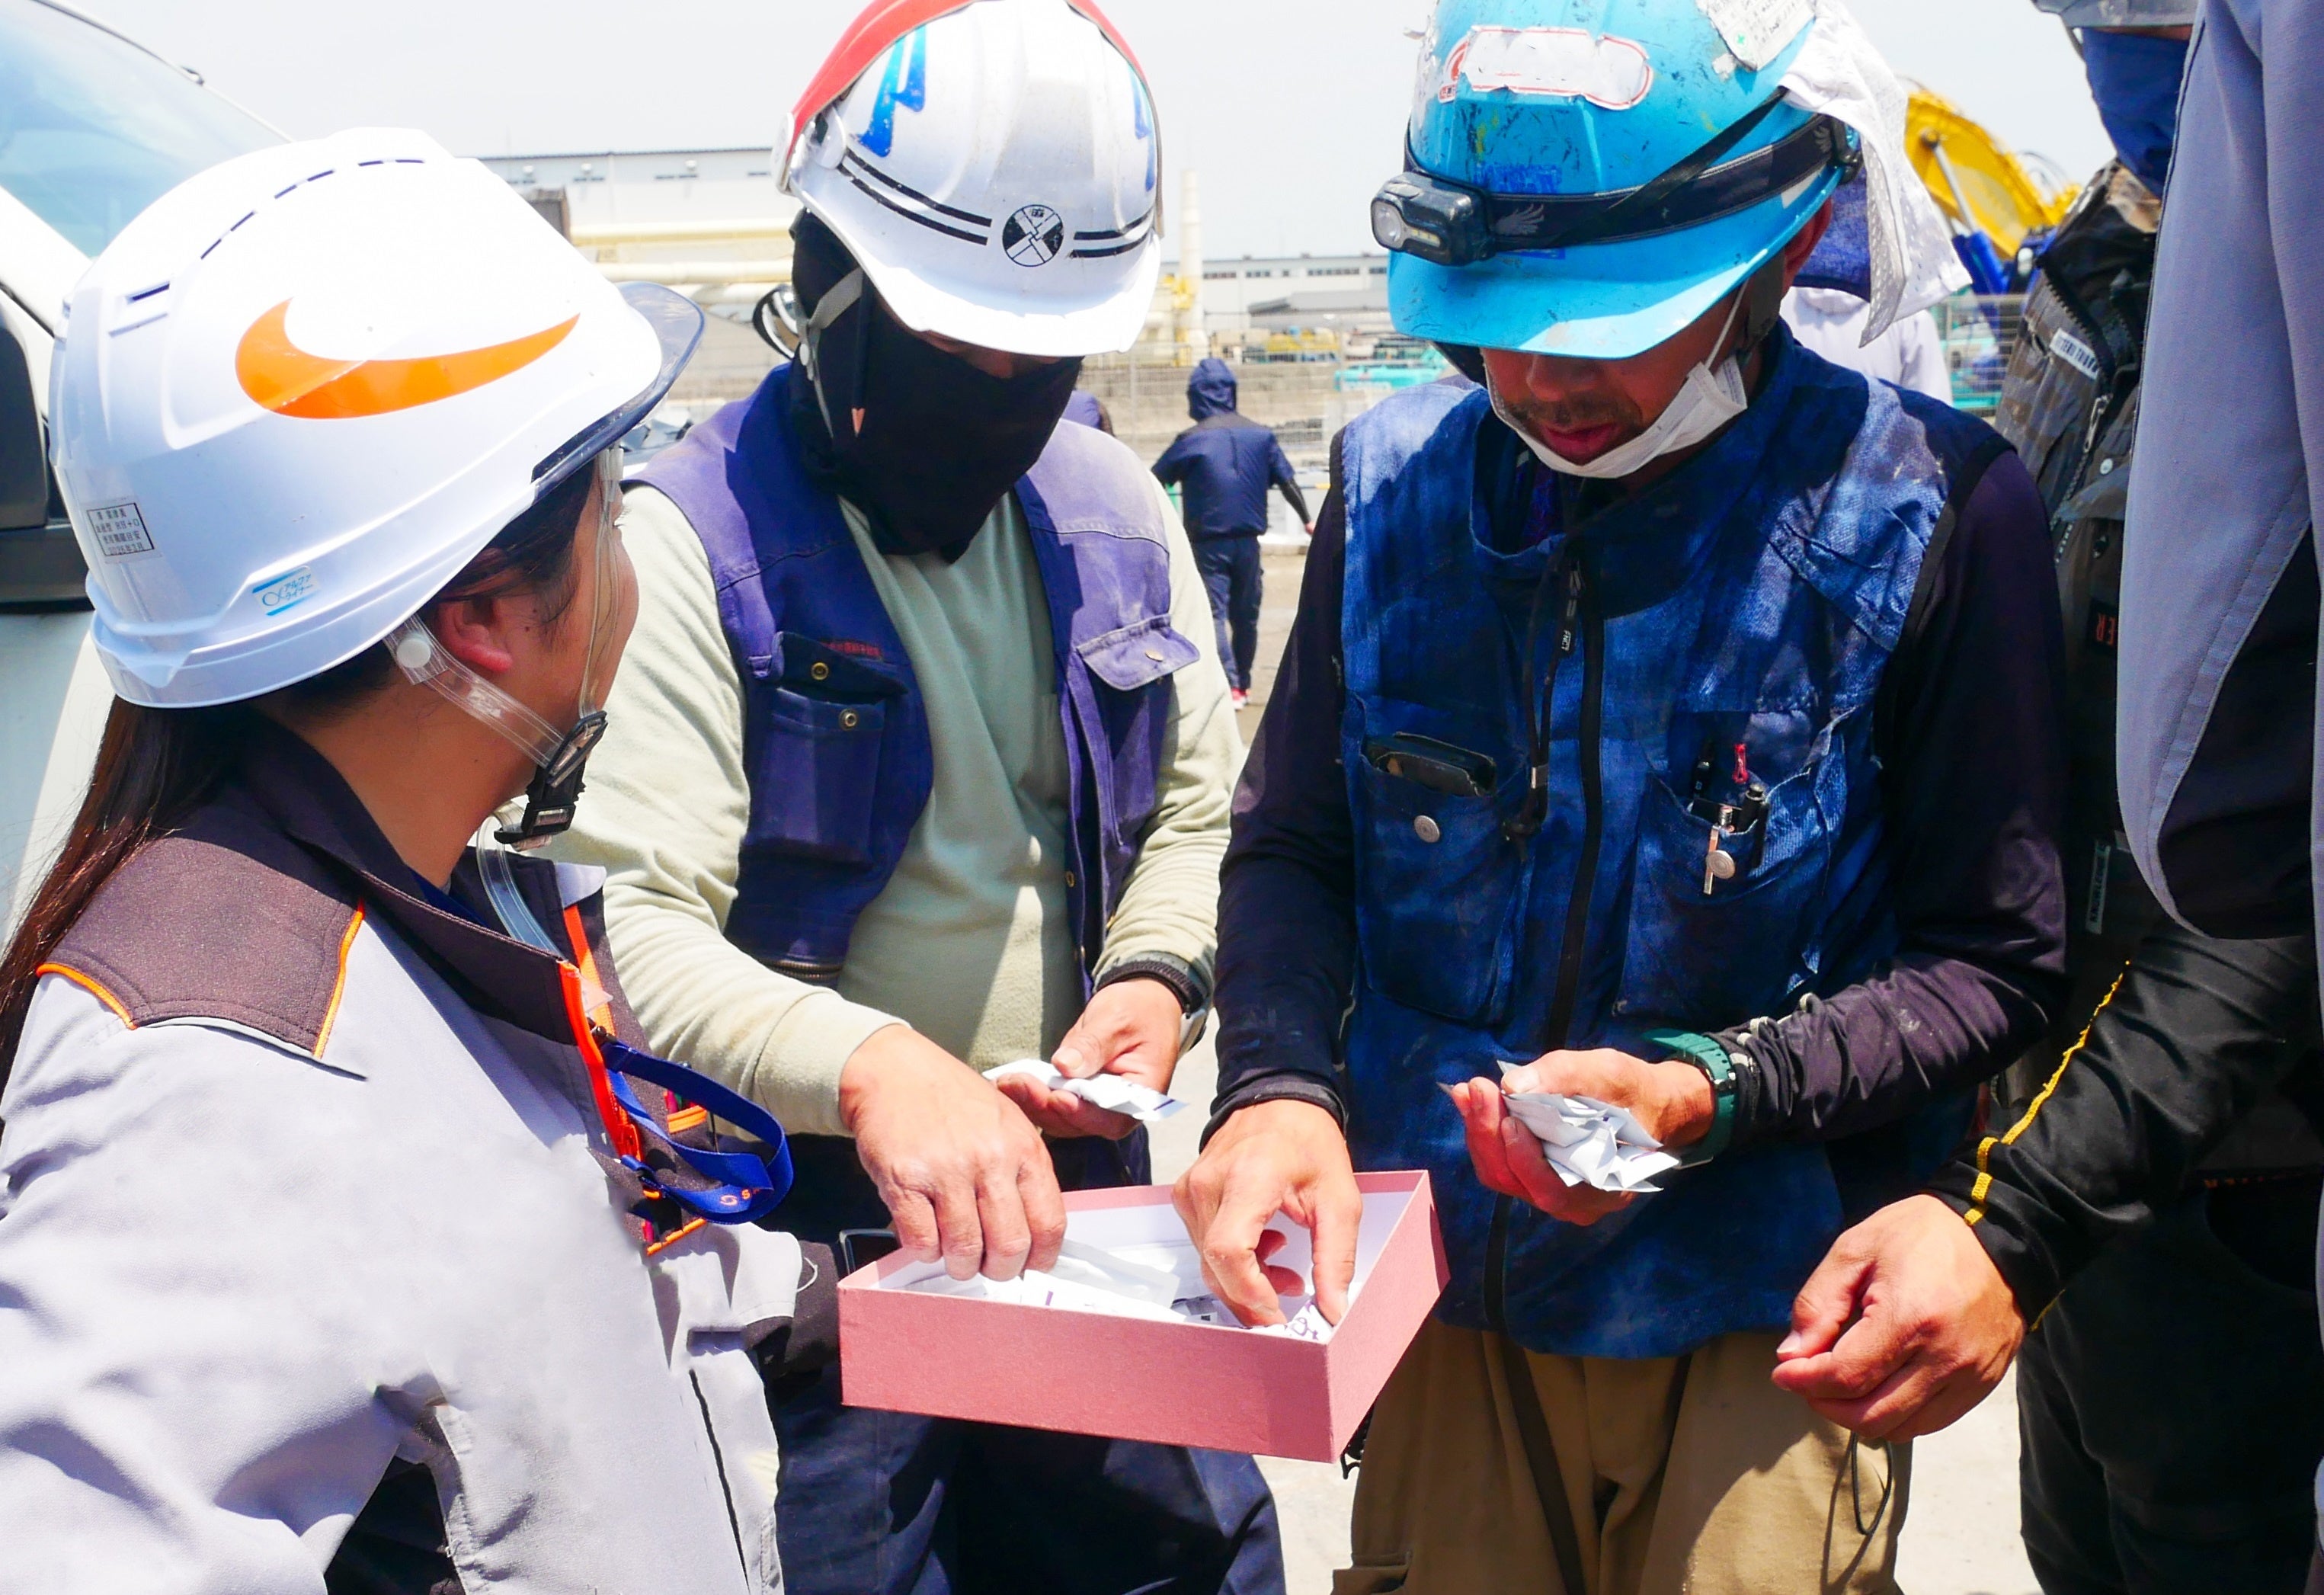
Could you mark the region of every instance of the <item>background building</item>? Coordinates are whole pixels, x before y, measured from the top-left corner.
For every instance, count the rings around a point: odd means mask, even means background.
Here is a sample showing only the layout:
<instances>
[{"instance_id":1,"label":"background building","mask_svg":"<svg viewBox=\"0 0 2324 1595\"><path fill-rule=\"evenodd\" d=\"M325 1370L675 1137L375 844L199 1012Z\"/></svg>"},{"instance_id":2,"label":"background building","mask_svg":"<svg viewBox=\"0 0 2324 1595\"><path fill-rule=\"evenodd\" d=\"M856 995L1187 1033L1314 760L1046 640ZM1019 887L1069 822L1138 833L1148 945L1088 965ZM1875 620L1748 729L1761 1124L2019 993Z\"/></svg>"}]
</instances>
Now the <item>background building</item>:
<instances>
[{"instance_id":1,"label":"background building","mask_svg":"<svg viewBox=\"0 0 2324 1595\"><path fill-rule=\"evenodd\" d=\"M1199 181L1192 171L1183 174L1176 213L1166 211L1166 239L1186 261L1166 269L1144 337L1133 350L1089 360L1082 384L1106 402L1120 437L1150 460L1188 423L1184 387L1194 361L1213 352L1239 365L1244 413L1276 429L1303 477L1319 498L1330 436L1386 393L1442 372L1431 350L1392 334L1387 306L1384 254L1203 259ZM702 348L671 394L661 417L671 430L751 392L779 358L749 325L752 306L790 276L790 227L799 207L779 189L770 149L722 148L656 151L589 151L483 157L485 165L520 191L613 281L657 281L687 293L711 313ZM1287 511L1277 501L1277 532L1290 533Z\"/></svg>"}]
</instances>

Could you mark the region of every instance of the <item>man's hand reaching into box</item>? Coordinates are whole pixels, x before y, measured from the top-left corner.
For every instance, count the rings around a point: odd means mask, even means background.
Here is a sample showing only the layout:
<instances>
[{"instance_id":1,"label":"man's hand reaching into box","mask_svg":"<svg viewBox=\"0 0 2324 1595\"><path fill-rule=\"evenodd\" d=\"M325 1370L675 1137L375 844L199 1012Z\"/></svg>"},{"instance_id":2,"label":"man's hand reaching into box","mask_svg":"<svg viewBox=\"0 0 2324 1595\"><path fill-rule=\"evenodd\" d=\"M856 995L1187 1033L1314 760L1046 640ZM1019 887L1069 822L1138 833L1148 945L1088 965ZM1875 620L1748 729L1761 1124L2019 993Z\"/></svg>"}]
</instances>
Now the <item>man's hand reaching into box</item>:
<instances>
[{"instance_id":1,"label":"man's hand reaching into box","mask_svg":"<svg viewBox=\"0 0 2324 1595\"><path fill-rule=\"evenodd\" d=\"M1201 1255L1204 1276L1212 1291L1250 1326L1284 1323L1279 1295L1305 1294L1308 1282L1265 1261L1282 1242L1266 1229L1279 1212L1311 1231L1314 1259L1313 1295L1326 1321L1337 1325L1346 1312L1363 1208L1344 1137L1331 1114L1311 1103L1286 1100L1258 1102L1240 1110L1217 1129L1202 1156L1174 1186L1173 1201Z\"/></svg>"},{"instance_id":2,"label":"man's hand reaching into box","mask_svg":"<svg viewBox=\"0 0 2324 1595\"><path fill-rule=\"evenodd\" d=\"M943 1259L952 1277L1014 1278L1028 1267L1044 1270L1056 1263L1064 1236L1065 1209L1042 1137L1013 1101L975 1071L904 1025L877 1030L851 1055L840 1081L841 1112L862 1164L890 1211L900 1249L918 1261Z\"/></svg>"}]
</instances>

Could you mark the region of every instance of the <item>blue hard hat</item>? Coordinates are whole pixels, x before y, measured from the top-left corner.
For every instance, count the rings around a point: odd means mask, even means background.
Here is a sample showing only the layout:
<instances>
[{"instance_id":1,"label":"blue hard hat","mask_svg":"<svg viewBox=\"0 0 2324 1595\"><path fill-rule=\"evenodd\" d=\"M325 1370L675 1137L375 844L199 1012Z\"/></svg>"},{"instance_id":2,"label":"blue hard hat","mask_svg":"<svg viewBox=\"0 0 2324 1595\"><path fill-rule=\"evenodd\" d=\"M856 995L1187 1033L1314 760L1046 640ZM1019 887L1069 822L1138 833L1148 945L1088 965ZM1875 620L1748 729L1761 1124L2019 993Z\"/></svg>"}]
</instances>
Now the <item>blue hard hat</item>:
<instances>
[{"instance_id":1,"label":"blue hard hat","mask_svg":"<svg viewBox=\"0 0 2324 1595\"><path fill-rule=\"evenodd\" d=\"M1442 0L1424 48L1403 174L1386 184L1373 206L1374 235L1389 251L1389 305L1398 331L1439 342L1605 359L1634 355L1674 336L1748 277L1810 221L1858 161L1854 134L1784 99L1778 86L1814 26L1808 0L1759 6L1709 0Z\"/></svg>"}]
</instances>

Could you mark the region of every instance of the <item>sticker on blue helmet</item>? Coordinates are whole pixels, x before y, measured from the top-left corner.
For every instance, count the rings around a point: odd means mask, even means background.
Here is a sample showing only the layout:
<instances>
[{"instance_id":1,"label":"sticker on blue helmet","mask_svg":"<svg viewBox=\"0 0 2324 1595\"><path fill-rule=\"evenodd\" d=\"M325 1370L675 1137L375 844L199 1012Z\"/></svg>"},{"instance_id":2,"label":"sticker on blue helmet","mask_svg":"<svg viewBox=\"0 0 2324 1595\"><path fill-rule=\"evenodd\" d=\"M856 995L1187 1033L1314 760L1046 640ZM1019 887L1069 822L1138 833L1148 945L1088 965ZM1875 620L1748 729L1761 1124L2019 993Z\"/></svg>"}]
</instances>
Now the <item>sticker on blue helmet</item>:
<instances>
[{"instance_id":1,"label":"sticker on blue helmet","mask_svg":"<svg viewBox=\"0 0 2324 1595\"><path fill-rule=\"evenodd\" d=\"M1654 69L1645 45L1628 39L1565 27L1510 27L1474 25L1445 59L1437 91L1439 103L1452 103L1465 79L1469 90L1582 99L1607 110L1626 110L1642 102L1654 82Z\"/></svg>"}]
</instances>

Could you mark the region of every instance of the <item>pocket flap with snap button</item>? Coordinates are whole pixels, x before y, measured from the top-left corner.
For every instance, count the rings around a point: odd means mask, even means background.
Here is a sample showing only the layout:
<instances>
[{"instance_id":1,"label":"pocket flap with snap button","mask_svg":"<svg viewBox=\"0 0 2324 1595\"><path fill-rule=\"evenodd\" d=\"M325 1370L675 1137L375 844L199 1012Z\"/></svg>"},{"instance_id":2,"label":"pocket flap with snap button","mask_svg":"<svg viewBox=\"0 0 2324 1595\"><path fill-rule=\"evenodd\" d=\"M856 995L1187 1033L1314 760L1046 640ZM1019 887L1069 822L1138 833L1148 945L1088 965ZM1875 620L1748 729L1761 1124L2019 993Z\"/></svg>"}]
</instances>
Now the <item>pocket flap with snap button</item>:
<instances>
[{"instance_id":1,"label":"pocket flap with snap button","mask_svg":"<svg viewBox=\"0 0 2324 1595\"><path fill-rule=\"evenodd\" d=\"M794 632L777 633L771 678L811 696L840 700L890 699L902 696L908 688L898 668L853 650L870 645L833 643Z\"/></svg>"},{"instance_id":2,"label":"pocket flap with snap button","mask_svg":"<svg viewBox=\"0 0 2324 1595\"><path fill-rule=\"evenodd\" d=\"M1172 628L1167 617L1157 617L1104 634L1079 645L1077 650L1093 675L1107 686L1123 693L1139 689L1195 661L1201 655L1195 644Z\"/></svg>"}]
</instances>

